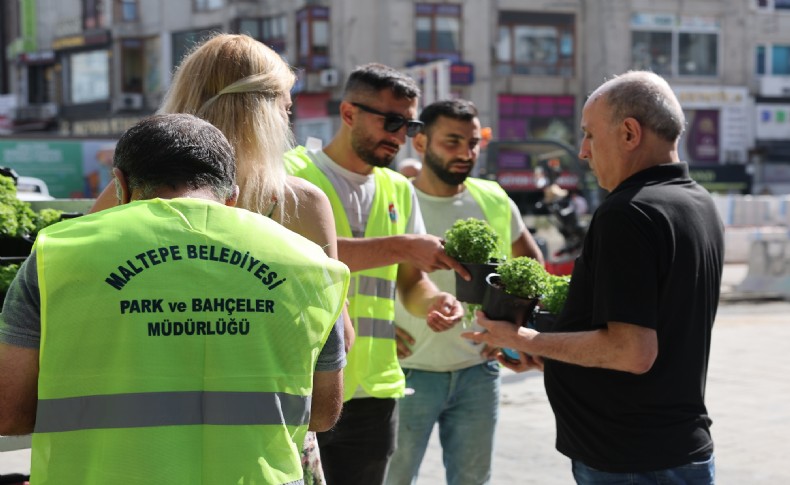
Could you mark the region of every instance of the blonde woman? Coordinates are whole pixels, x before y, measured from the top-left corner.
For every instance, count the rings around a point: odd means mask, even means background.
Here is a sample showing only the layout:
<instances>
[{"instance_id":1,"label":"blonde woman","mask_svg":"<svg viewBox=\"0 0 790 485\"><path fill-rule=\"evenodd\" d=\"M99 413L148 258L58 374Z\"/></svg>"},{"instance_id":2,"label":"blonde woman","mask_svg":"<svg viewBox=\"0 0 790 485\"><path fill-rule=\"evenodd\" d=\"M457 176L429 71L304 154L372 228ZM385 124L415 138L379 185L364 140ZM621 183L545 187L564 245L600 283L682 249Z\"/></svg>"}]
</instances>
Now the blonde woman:
<instances>
[{"instance_id":1,"label":"blonde woman","mask_svg":"<svg viewBox=\"0 0 790 485\"><path fill-rule=\"evenodd\" d=\"M323 247L329 256L337 258L336 234L331 207L327 196L319 189L305 180L287 175L282 156L293 144L293 136L289 126L290 92L296 79L292 70L275 51L246 35L217 34L193 49L176 71L159 113L190 113L207 120L222 131L236 151L237 165L237 182L241 188L237 206L268 216ZM306 483L324 483L317 454L314 433L308 433L304 454ZM99 197L92 211L100 210L117 204L113 187L107 187ZM345 351L349 349L354 337L353 327L346 313L344 317ZM315 423L311 422L311 429L322 430L334 423ZM313 393L324 391L316 380Z\"/></svg>"}]
</instances>

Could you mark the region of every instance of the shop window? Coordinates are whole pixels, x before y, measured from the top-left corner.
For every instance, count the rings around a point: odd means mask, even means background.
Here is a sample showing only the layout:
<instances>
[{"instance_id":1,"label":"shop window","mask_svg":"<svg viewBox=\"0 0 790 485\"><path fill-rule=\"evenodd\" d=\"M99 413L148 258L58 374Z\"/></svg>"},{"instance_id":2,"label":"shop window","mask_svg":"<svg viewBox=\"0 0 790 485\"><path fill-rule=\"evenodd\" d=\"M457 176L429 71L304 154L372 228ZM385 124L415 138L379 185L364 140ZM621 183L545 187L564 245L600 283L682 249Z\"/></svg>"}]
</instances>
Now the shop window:
<instances>
[{"instance_id":1,"label":"shop window","mask_svg":"<svg viewBox=\"0 0 790 485\"><path fill-rule=\"evenodd\" d=\"M286 50L287 28L286 15L258 18L249 18L237 19L235 22L237 33L245 34L250 36L270 47L280 54L284 54Z\"/></svg>"},{"instance_id":2,"label":"shop window","mask_svg":"<svg viewBox=\"0 0 790 485\"><path fill-rule=\"evenodd\" d=\"M82 0L82 12L83 30L89 30L102 28L106 25L103 18L104 4L104 0Z\"/></svg>"},{"instance_id":3,"label":"shop window","mask_svg":"<svg viewBox=\"0 0 790 485\"><path fill-rule=\"evenodd\" d=\"M537 12L501 11L499 15L498 39L496 47L497 73L501 75L519 74L573 77L574 71L575 37L574 16L567 14L546 14Z\"/></svg>"},{"instance_id":4,"label":"shop window","mask_svg":"<svg viewBox=\"0 0 790 485\"><path fill-rule=\"evenodd\" d=\"M142 39L123 39L121 42L121 91L125 93L143 93L144 66L144 44Z\"/></svg>"},{"instance_id":5,"label":"shop window","mask_svg":"<svg viewBox=\"0 0 790 485\"><path fill-rule=\"evenodd\" d=\"M213 27L215 28L204 29L192 31L180 32L172 34L172 57L173 67L177 67L183 58L192 48L195 44L199 43L208 37L214 32L218 31L220 27Z\"/></svg>"},{"instance_id":6,"label":"shop window","mask_svg":"<svg viewBox=\"0 0 790 485\"><path fill-rule=\"evenodd\" d=\"M649 70L661 75L672 75L672 34L665 32L646 32L638 31L632 33L632 66L634 69Z\"/></svg>"},{"instance_id":7,"label":"shop window","mask_svg":"<svg viewBox=\"0 0 790 485\"><path fill-rule=\"evenodd\" d=\"M498 111L499 115L498 136L499 140L523 140L550 139L560 141L571 146L575 145L577 132L575 116L575 96L544 96L503 94L498 96Z\"/></svg>"},{"instance_id":8,"label":"shop window","mask_svg":"<svg viewBox=\"0 0 790 485\"><path fill-rule=\"evenodd\" d=\"M457 62L461 60L461 35L462 15L461 4L433 4L417 3L415 7L415 15L416 49L415 56L417 62L428 62L439 59L447 59Z\"/></svg>"},{"instance_id":9,"label":"shop window","mask_svg":"<svg viewBox=\"0 0 790 485\"><path fill-rule=\"evenodd\" d=\"M329 67L330 28L329 21L329 8L318 6L309 6L297 12L298 64L308 71L316 71Z\"/></svg>"},{"instance_id":10,"label":"shop window","mask_svg":"<svg viewBox=\"0 0 790 485\"><path fill-rule=\"evenodd\" d=\"M650 70L664 76L704 76L709 77L718 75L719 44L719 21L713 18L703 17L679 17L669 14L638 14L632 14L631 25L631 67L635 69Z\"/></svg>"},{"instance_id":11,"label":"shop window","mask_svg":"<svg viewBox=\"0 0 790 485\"><path fill-rule=\"evenodd\" d=\"M761 75L766 75L766 47L762 45L758 45L756 48L755 57L755 70L756 74Z\"/></svg>"},{"instance_id":12,"label":"shop window","mask_svg":"<svg viewBox=\"0 0 790 485\"><path fill-rule=\"evenodd\" d=\"M68 91L70 104L80 104L105 101L109 100L109 52L105 50L96 50L87 52L75 53L68 58Z\"/></svg>"},{"instance_id":13,"label":"shop window","mask_svg":"<svg viewBox=\"0 0 790 485\"><path fill-rule=\"evenodd\" d=\"M222 8L224 4L223 0L193 0L193 7L195 11L203 11L216 10Z\"/></svg>"},{"instance_id":14,"label":"shop window","mask_svg":"<svg viewBox=\"0 0 790 485\"><path fill-rule=\"evenodd\" d=\"M49 64L43 65L28 65L28 97L27 101L29 105L34 105L48 103L51 101L51 87L53 66Z\"/></svg>"},{"instance_id":15,"label":"shop window","mask_svg":"<svg viewBox=\"0 0 790 485\"><path fill-rule=\"evenodd\" d=\"M790 45L782 45L775 44L771 45L758 45L756 48L756 74L761 75L790 76Z\"/></svg>"},{"instance_id":16,"label":"shop window","mask_svg":"<svg viewBox=\"0 0 790 485\"><path fill-rule=\"evenodd\" d=\"M139 20L138 7L138 0L115 0L114 17L115 21L120 23L127 22L135 22Z\"/></svg>"},{"instance_id":17,"label":"shop window","mask_svg":"<svg viewBox=\"0 0 790 485\"><path fill-rule=\"evenodd\" d=\"M752 0L752 6L758 11L764 11L768 12L776 10L790 10L790 0Z\"/></svg>"},{"instance_id":18,"label":"shop window","mask_svg":"<svg viewBox=\"0 0 790 485\"><path fill-rule=\"evenodd\" d=\"M678 70L680 75L715 76L717 73L718 35L705 33L684 33L680 32L678 36L679 63Z\"/></svg>"}]
</instances>

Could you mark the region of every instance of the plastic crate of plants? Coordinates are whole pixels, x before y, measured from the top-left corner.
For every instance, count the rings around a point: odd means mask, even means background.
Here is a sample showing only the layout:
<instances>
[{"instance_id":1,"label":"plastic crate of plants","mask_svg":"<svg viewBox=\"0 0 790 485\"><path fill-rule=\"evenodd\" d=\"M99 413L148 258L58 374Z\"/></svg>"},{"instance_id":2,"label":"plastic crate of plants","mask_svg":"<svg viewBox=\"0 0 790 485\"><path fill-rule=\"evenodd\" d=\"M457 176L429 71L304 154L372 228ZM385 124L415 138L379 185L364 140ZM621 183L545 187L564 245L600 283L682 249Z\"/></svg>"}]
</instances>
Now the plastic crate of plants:
<instances>
[{"instance_id":1,"label":"plastic crate of plants","mask_svg":"<svg viewBox=\"0 0 790 485\"><path fill-rule=\"evenodd\" d=\"M0 302L4 300L6 291L20 264L29 256L38 231L49 225L75 215L55 209L45 208L35 212L30 204L17 198L14 172L6 169L0 169Z\"/></svg>"}]
</instances>

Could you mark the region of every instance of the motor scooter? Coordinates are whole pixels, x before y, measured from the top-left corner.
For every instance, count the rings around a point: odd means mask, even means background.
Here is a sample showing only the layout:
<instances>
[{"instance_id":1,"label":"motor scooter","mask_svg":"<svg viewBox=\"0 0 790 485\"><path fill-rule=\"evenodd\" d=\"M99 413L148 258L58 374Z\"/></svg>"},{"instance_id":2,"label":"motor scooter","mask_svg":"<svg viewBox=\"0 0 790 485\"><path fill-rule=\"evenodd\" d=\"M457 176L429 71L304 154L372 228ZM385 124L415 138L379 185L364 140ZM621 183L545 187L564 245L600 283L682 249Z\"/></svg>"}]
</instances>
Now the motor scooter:
<instances>
[{"instance_id":1,"label":"motor scooter","mask_svg":"<svg viewBox=\"0 0 790 485\"><path fill-rule=\"evenodd\" d=\"M563 238L563 245L556 251L549 253L547 244L543 241L542 249L544 253L545 265L548 272L557 275L568 275L572 273L575 260L580 254L586 233L586 227L580 219L576 205L573 200L572 194L567 190L560 187L556 182L556 178L551 176L552 170L550 169L547 176L537 177L538 185L543 191L543 198L535 204L536 209L546 212L551 222Z\"/></svg>"}]
</instances>

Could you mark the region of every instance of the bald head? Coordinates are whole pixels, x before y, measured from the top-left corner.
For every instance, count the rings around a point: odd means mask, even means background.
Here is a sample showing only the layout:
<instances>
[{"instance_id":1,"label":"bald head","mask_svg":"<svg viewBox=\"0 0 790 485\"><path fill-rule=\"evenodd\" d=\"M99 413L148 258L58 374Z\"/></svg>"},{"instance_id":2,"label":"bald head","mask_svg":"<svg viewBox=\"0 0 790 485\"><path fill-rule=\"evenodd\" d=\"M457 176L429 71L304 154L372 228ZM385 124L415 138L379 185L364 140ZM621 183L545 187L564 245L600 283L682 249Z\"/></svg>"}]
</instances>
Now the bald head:
<instances>
[{"instance_id":1,"label":"bald head","mask_svg":"<svg viewBox=\"0 0 790 485\"><path fill-rule=\"evenodd\" d=\"M645 71L630 71L610 79L599 87L590 95L588 102L604 97L610 110L612 124L617 124L627 118L635 118L643 128L651 131L665 141L675 143L684 131L686 122L680 103L668 83L661 77L651 72Z\"/></svg>"}]
</instances>

